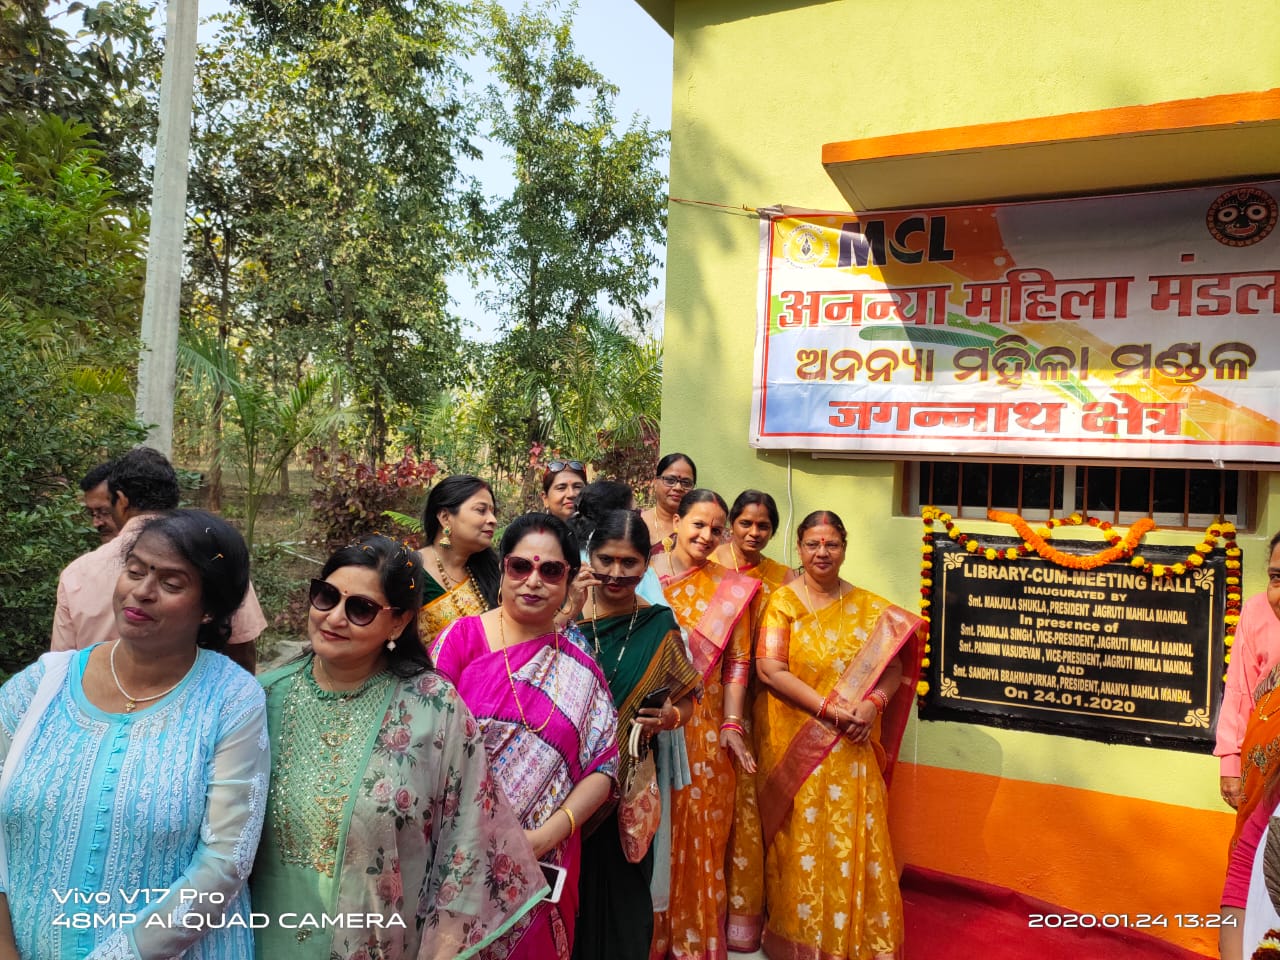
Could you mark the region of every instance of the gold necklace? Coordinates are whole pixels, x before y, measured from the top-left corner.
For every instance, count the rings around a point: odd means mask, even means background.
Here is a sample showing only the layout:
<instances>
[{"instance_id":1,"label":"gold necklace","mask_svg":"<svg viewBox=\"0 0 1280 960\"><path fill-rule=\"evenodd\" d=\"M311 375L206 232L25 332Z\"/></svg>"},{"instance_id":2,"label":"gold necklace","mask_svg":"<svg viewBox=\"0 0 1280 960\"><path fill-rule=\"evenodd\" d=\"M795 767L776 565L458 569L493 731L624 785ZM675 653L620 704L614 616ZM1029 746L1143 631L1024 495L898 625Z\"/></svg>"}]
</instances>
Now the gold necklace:
<instances>
[{"instance_id":1,"label":"gold necklace","mask_svg":"<svg viewBox=\"0 0 1280 960\"><path fill-rule=\"evenodd\" d=\"M802 585L805 595L805 599L811 612L821 625L823 617L814 606L807 583L808 577L807 571L801 577ZM842 600L843 594L843 588L837 580L837 592L835 601L838 605L839 621L839 637L844 638L844 612Z\"/></svg>"},{"instance_id":2,"label":"gold necklace","mask_svg":"<svg viewBox=\"0 0 1280 960\"><path fill-rule=\"evenodd\" d=\"M435 557L437 567L442 579L442 585L449 589L463 582L463 580L456 580L449 575L443 562L439 549L433 546L433 550ZM464 564L464 569L468 575L465 579L470 578L471 574L469 565Z\"/></svg>"},{"instance_id":3,"label":"gold necklace","mask_svg":"<svg viewBox=\"0 0 1280 960\"><path fill-rule=\"evenodd\" d=\"M638 601L633 593L633 610L624 640L620 646L617 659L614 666L614 670L607 676L607 681L611 684L620 669L622 657L625 653L626 646L630 639L638 613ZM597 617L593 617L591 621L594 649L598 662L602 655L596 624ZM596 591L592 587L593 607L598 607Z\"/></svg>"},{"instance_id":4,"label":"gold necklace","mask_svg":"<svg viewBox=\"0 0 1280 960\"><path fill-rule=\"evenodd\" d=\"M109 658L110 672L118 691L126 699L125 712L129 713L136 709L137 705L162 698L177 689L190 671L190 667L175 684L160 693L143 697L136 697L128 693L123 687L118 676L115 665L115 654L121 639L117 638L110 651Z\"/></svg>"},{"instance_id":5,"label":"gold necklace","mask_svg":"<svg viewBox=\"0 0 1280 960\"><path fill-rule=\"evenodd\" d=\"M551 697L552 703L546 718L540 726L533 728L529 723L517 693L514 676L512 671L505 639L504 622L504 612L499 608L499 626L500 642L503 648L504 661L512 695L520 715L522 724L533 733L540 733L545 729L556 712L556 705L559 700L559 672L557 664L553 662L551 669L554 675L554 682L553 693ZM561 651L559 630L554 630L556 659L558 660ZM531 683L537 689L541 690L537 683Z\"/></svg>"}]
</instances>

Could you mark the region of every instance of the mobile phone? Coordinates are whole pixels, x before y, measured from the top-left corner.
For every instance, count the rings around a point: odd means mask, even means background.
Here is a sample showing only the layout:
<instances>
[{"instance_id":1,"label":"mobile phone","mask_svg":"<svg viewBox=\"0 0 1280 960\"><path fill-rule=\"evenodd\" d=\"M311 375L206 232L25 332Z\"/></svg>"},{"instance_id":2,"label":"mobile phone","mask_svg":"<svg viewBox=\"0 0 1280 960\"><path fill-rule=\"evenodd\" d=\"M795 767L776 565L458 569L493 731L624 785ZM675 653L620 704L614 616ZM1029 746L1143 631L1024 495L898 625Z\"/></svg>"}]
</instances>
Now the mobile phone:
<instances>
[{"instance_id":1,"label":"mobile phone","mask_svg":"<svg viewBox=\"0 0 1280 960\"><path fill-rule=\"evenodd\" d=\"M664 705L669 696L671 690L670 686L664 686L647 694L642 700L640 706L643 709L659 709Z\"/></svg>"},{"instance_id":2,"label":"mobile phone","mask_svg":"<svg viewBox=\"0 0 1280 960\"><path fill-rule=\"evenodd\" d=\"M551 890L543 897L546 901L554 904L560 901L567 875L565 868L545 862L538 863Z\"/></svg>"}]
</instances>

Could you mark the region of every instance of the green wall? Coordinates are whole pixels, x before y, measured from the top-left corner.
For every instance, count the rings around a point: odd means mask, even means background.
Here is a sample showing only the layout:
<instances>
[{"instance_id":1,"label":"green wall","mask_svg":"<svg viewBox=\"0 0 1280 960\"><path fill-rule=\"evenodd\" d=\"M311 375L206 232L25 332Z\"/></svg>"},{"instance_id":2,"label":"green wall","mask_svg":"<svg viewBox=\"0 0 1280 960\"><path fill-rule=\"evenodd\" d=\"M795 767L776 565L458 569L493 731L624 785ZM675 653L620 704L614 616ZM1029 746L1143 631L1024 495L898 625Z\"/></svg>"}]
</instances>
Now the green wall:
<instances>
[{"instance_id":1,"label":"green wall","mask_svg":"<svg viewBox=\"0 0 1280 960\"><path fill-rule=\"evenodd\" d=\"M741 210L781 203L803 208L848 209L819 162L824 142L1280 87L1280 58L1263 38L1280 37L1280 4L1267 0L1211 4L1164 0L1069 4L1019 0L1000 5L972 0L908 0L893 3L834 0L824 3L678 0L676 6L670 191L673 198L727 204L729 209L671 203L667 275L663 451L683 450L698 460L700 481L731 497L748 485L772 491L787 519L788 455L754 451L747 442L757 301L758 221ZM1215 760L1208 757L947 723L913 724L903 746L903 760L1219 810ZM852 536L845 577L911 608L917 597L920 520L902 513L901 468L889 461L826 459L791 454L792 526L808 510L831 507L843 516ZM1246 595L1262 588L1265 537L1280 520L1280 488L1262 477L1257 536L1245 536ZM1190 534L1157 534L1161 542L1195 542Z\"/></svg>"}]
</instances>

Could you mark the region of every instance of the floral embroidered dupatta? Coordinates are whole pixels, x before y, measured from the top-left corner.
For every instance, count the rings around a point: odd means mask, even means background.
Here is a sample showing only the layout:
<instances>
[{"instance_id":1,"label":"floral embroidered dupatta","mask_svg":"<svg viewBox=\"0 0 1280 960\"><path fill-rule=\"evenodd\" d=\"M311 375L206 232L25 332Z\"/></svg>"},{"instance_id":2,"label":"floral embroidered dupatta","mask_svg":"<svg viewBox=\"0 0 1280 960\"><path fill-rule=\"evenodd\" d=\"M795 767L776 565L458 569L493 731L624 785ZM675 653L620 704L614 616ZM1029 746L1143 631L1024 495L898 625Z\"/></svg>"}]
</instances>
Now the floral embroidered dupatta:
<instances>
[{"instance_id":1,"label":"floral embroidered dupatta","mask_svg":"<svg viewBox=\"0 0 1280 960\"><path fill-rule=\"evenodd\" d=\"M887 786L913 704L923 653L923 620L873 594L856 587L841 599L814 613L808 610L795 592L785 586L776 591L766 612L757 656L787 660L793 673L820 693L834 691L849 701L858 702L872 689L893 658L903 651L903 679L873 733L873 745ZM790 811L796 792L835 746L841 736L813 717L773 697L768 727L762 731L758 797L766 850ZM832 656L831 643L838 645Z\"/></svg>"}]
</instances>

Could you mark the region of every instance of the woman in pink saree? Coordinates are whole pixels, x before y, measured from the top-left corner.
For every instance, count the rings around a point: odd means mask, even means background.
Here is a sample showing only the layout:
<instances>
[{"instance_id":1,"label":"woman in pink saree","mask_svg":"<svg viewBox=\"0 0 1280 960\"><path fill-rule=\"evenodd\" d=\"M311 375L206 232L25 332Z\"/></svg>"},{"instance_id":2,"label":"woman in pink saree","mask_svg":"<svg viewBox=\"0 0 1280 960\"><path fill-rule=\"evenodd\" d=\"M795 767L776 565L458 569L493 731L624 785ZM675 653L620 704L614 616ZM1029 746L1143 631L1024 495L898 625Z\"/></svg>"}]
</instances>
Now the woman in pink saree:
<instances>
[{"instance_id":1,"label":"woman in pink saree","mask_svg":"<svg viewBox=\"0 0 1280 960\"><path fill-rule=\"evenodd\" d=\"M501 545L503 577L499 607L484 614L460 619L441 633L431 648L437 670L452 680L479 723L492 772L511 802L539 859L563 867L568 874L559 903L544 902L481 956L525 960L568 960L572 952L581 850L580 828L611 795L617 770L616 714L608 686L592 656L554 628L554 621L581 562L579 549L566 525L549 514L526 514L516 519L505 532Z\"/></svg>"}]
</instances>

